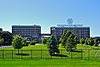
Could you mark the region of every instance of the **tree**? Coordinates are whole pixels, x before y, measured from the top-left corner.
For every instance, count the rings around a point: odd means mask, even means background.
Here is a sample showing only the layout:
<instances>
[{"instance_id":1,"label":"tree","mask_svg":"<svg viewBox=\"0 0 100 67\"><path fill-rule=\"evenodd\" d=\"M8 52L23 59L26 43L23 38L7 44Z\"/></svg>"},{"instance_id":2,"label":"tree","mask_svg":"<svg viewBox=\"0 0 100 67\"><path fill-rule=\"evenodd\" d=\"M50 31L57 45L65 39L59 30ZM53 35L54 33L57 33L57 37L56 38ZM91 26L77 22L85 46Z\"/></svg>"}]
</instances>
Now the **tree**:
<instances>
[{"instance_id":1,"label":"tree","mask_svg":"<svg viewBox=\"0 0 100 67\"><path fill-rule=\"evenodd\" d=\"M76 46L79 40L78 41L77 36L74 36L74 47L72 47L76 49L77 47Z\"/></svg>"},{"instance_id":2,"label":"tree","mask_svg":"<svg viewBox=\"0 0 100 67\"><path fill-rule=\"evenodd\" d=\"M60 41L63 47L65 48L66 42L71 33L72 32L68 30L64 30L64 32L61 38L60 37Z\"/></svg>"},{"instance_id":3,"label":"tree","mask_svg":"<svg viewBox=\"0 0 100 67\"><path fill-rule=\"evenodd\" d=\"M70 52L71 50L72 52L74 47L76 50L77 41L77 37L73 34L71 34L67 40L66 43L65 49Z\"/></svg>"},{"instance_id":4,"label":"tree","mask_svg":"<svg viewBox=\"0 0 100 67\"><path fill-rule=\"evenodd\" d=\"M88 40L88 44L91 46L95 45L94 44L94 40L91 36Z\"/></svg>"},{"instance_id":5,"label":"tree","mask_svg":"<svg viewBox=\"0 0 100 67\"><path fill-rule=\"evenodd\" d=\"M42 41L43 44L46 44L47 43L47 39L45 37Z\"/></svg>"},{"instance_id":6,"label":"tree","mask_svg":"<svg viewBox=\"0 0 100 67\"><path fill-rule=\"evenodd\" d=\"M84 44L85 42L84 38L81 38L80 40L80 44Z\"/></svg>"},{"instance_id":7,"label":"tree","mask_svg":"<svg viewBox=\"0 0 100 67\"><path fill-rule=\"evenodd\" d=\"M4 39L2 38L0 38L0 45L1 47L4 42Z\"/></svg>"},{"instance_id":8,"label":"tree","mask_svg":"<svg viewBox=\"0 0 100 67\"><path fill-rule=\"evenodd\" d=\"M77 40L77 36L70 31L69 30L65 30L60 40L63 47L68 51L72 51L72 48L76 48L78 38Z\"/></svg>"},{"instance_id":9,"label":"tree","mask_svg":"<svg viewBox=\"0 0 100 67\"><path fill-rule=\"evenodd\" d=\"M11 45L12 41L12 34L10 32L6 31L5 31L1 33L1 38L5 39L4 40L3 46L4 45Z\"/></svg>"},{"instance_id":10,"label":"tree","mask_svg":"<svg viewBox=\"0 0 100 67\"><path fill-rule=\"evenodd\" d=\"M51 35L51 36L47 43L48 48L49 52L49 53L51 56L57 54L55 53L60 53L58 48L58 44L57 40L54 35Z\"/></svg>"},{"instance_id":11,"label":"tree","mask_svg":"<svg viewBox=\"0 0 100 67\"><path fill-rule=\"evenodd\" d=\"M23 37L23 46L29 46L27 45L31 42L27 40L29 39L25 37L24 39Z\"/></svg>"},{"instance_id":12,"label":"tree","mask_svg":"<svg viewBox=\"0 0 100 67\"><path fill-rule=\"evenodd\" d=\"M35 45L36 44L36 40L32 40L30 43L30 45Z\"/></svg>"},{"instance_id":13,"label":"tree","mask_svg":"<svg viewBox=\"0 0 100 67\"><path fill-rule=\"evenodd\" d=\"M23 39L20 35L16 35L13 37L12 46L15 48L13 49L18 49L18 55L19 53L19 48L20 50L23 46Z\"/></svg>"},{"instance_id":14,"label":"tree","mask_svg":"<svg viewBox=\"0 0 100 67\"><path fill-rule=\"evenodd\" d=\"M100 43L100 38L95 38L95 46L98 46Z\"/></svg>"}]
</instances>

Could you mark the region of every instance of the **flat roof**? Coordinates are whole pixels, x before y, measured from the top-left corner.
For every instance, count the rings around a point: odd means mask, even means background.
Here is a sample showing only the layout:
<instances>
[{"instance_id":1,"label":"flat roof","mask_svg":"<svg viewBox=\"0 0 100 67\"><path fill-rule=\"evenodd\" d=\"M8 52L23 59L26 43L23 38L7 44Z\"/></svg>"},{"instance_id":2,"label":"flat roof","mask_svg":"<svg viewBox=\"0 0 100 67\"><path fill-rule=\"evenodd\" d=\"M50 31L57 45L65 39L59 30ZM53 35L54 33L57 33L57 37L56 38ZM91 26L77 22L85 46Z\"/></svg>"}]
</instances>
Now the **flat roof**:
<instances>
[{"instance_id":1,"label":"flat roof","mask_svg":"<svg viewBox=\"0 0 100 67\"><path fill-rule=\"evenodd\" d=\"M12 27L42 27L39 25L12 25Z\"/></svg>"},{"instance_id":2,"label":"flat roof","mask_svg":"<svg viewBox=\"0 0 100 67\"><path fill-rule=\"evenodd\" d=\"M14 26L41 26L39 25L11 25Z\"/></svg>"},{"instance_id":3,"label":"flat roof","mask_svg":"<svg viewBox=\"0 0 100 67\"><path fill-rule=\"evenodd\" d=\"M58 27L54 26L56 27L50 27L53 28L91 28L89 27Z\"/></svg>"}]
</instances>

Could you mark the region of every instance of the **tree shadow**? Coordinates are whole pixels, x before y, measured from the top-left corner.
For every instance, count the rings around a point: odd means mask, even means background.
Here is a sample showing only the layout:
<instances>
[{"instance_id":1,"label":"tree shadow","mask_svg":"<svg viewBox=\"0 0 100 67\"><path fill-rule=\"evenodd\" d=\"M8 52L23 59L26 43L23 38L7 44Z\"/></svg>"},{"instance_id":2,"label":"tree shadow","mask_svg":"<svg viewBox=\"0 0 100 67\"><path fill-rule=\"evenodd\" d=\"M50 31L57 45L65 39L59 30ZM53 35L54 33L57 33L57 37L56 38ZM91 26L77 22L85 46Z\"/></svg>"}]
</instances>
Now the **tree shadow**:
<instances>
[{"instance_id":1,"label":"tree shadow","mask_svg":"<svg viewBox=\"0 0 100 67\"><path fill-rule=\"evenodd\" d=\"M19 53L15 55L25 56L29 56L29 54L23 53Z\"/></svg>"},{"instance_id":2,"label":"tree shadow","mask_svg":"<svg viewBox=\"0 0 100 67\"><path fill-rule=\"evenodd\" d=\"M58 54L54 54L53 56L64 57L69 57L66 55Z\"/></svg>"},{"instance_id":3,"label":"tree shadow","mask_svg":"<svg viewBox=\"0 0 100 67\"><path fill-rule=\"evenodd\" d=\"M82 52L84 51L78 50L73 50L70 52Z\"/></svg>"}]
</instances>

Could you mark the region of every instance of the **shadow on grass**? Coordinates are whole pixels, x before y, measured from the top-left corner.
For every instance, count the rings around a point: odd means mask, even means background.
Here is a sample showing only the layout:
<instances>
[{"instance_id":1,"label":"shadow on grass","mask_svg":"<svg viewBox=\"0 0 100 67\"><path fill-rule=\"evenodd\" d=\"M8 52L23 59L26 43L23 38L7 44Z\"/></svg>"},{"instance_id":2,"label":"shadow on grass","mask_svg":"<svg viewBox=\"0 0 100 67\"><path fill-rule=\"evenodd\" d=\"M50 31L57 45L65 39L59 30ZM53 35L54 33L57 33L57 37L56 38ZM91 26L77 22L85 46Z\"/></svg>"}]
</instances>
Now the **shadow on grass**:
<instances>
[{"instance_id":1,"label":"shadow on grass","mask_svg":"<svg viewBox=\"0 0 100 67\"><path fill-rule=\"evenodd\" d=\"M70 52L82 52L84 51L78 50L73 50Z\"/></svg>"},{"instance_id":2,"label":"shadow on grass","mask_svg":"<svg viewBox=\"0 0 100 67\"><path fill-rule=\"evenodd\" d=\"M69 57L66 55L58 54L54 54L53 56L64 57Z\"/></svg>"},{"instance_id":3,"label":"shadow on grass","mask_svg":"<svg viewBox=\"0 0 100 67\"><path fill-rule=\"evenodd\" d=\"M25 56L29 56L29 54L23 53L19 53L15 55Z\"/></svg>"}]
</instances>

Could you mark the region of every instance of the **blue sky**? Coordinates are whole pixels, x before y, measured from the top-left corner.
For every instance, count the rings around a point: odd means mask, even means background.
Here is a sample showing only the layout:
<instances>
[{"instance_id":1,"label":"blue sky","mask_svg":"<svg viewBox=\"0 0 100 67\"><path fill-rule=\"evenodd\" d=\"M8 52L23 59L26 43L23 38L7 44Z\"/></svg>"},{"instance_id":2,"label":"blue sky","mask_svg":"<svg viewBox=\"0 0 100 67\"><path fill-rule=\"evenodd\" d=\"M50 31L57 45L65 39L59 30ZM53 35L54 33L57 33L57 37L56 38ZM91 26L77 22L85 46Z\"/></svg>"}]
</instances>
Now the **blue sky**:
<instances>
[{"instance_id":1,"label":"blue sky","mask_svg":"<svg viewBox=\"0 0 100 67\"><path fill-rule=\"evenodd\" d=\"M19 25L23 24L24 25L28 24L29 25L34 24L41 25L42 29L42 33L50 33L50 27L52 26L56 26L58 24L67 24L67 21L65 21L69 18L73 18L73 23L76 24L83 24L85 26L90 26L91 30L91 36L99 36L100 34L99 28L100 24L100 0L0 0L0 27L4 29L5 30L11 31L11 27L13 24L17 24Z\"/></svg>"}]
</instances>

